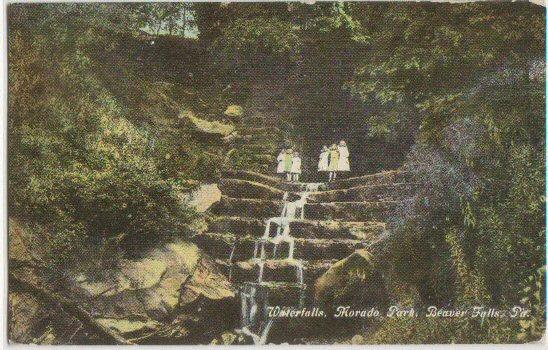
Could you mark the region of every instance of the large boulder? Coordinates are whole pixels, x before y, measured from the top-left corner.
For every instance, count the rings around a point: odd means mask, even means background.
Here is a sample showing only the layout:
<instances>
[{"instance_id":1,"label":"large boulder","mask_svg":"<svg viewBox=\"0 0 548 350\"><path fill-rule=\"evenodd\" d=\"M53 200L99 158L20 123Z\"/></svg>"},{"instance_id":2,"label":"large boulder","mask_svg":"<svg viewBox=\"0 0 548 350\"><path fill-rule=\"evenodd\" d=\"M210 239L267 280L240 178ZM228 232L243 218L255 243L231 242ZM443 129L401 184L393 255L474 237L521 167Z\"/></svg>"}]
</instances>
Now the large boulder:
<instances>
[{"instance_id":1,"label":"large boulder","mask_svg":"<svg viewBox=\"0 0 548 350\"><path fill-rule=\"evenodd\" d=\"M191 192L188 198L188 203L191 207L195 208L197 212L203 212L210 208L214 203L218 202L221 198L221 192L216 184L204 184L199 186Z\"/></svg>"},{"instance_id":2,"label":"large boulder","mask_svg":"<svg viewBox=\"0 0 548 350\"><path fill-rule=\"evenodd\" d=\"M99 323L119 333L126 338L159 342L182 343L193 340L206 329L213 335L233 327L233 320L238 318L235 309L235 291L229 282L208 257L201 254L198 248L192 244L184 242L167 244L163 247L155 249L142 258L135 260L121 260L117 268L105 272L98 276L79 275L74 278L71 290L81 301ZM200 310L225 308L225 324L216 320L212 321L208 313L200 313Z\"/></svg>"},{"instance_id":3,"label":"large boulder","mask_svg":"<svg viewBox=\"0 0 548 350\"><path fill-rule=\"evenodd\" d=\"M43 253L40 244L45 247L42 237L10 217L9 226L10 289L9 294L10 325L9 336L11 342L44 344L107 343L119 342L117 337L137 343L208 343L218 335L235 328L239 319L239 311L234 288L212 260L201 252L194 244L182 241L167 243L142 254L139 259L119 259L108 269L97 269L90 273L72 272L62 280L55 278L42 259ZM104 339L105 332L98 334L95 329L89 329L90 321L115 336ZM87 314L86 319L81 319L83 313Z\"/></svg>"},{"instance_id":4,"label":"large boulder","mask_svg":"<svg viewBox=\"0 0 548 350\"><path fill-rule=\"evenodd\" d=\"M358 305L362 308L367 305L373 305L377 306L386 300L386 296L384 284L382 276L372 255L365 249L359 249L347 257L334 264L321 276L315 281L314 298L318 303L331 306L344 305Z\"/></svg>"},{"instance_id":5,"label":"large boulder","mask_svg":"<svg viewBox=\"0 0 548 350\"><path fill-rule=\"evenodd\" d=\"M347 257L333 264L315 281L313 294L314 304L323 309L328 316L316 324L313 330L316 334L348 336L363 327L370 321L366 318L335 317L335 315L344 310L363 310L374 307L381 310L387 305L388 301L386 290L382 276L374 257L367 249L359 249Z\"/></svg>"},{"instance_id":6,"label":"large boulder","mask_svg":"<svg viewBox=\"0 0 548 350\"><path fill-rule=\"evenodd\" d=\"M209 345L249 345L253 344L253 339L248 335L241 332L225 332L219 337L213 340Z\"/></svg>"}]
</instances>

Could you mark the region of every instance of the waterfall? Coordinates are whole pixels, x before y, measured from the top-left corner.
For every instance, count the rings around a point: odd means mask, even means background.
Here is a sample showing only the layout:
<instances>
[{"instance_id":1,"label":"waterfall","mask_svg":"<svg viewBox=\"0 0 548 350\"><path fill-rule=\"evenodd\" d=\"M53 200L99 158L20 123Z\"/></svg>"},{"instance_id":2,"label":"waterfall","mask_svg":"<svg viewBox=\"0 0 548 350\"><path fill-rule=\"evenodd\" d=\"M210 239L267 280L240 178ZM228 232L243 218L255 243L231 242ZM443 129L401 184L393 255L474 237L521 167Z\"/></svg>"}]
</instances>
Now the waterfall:
<instances>
[{"instance_id":1,"label":"waterfall","mask_svg":"<svg viewBox=\"0 0 548 350\"><path fill-rule=\"evenodd\" d=\"M233 266L233 258L236 246L238 242L237 240L236 240L233 245L231 251L229 258L229 280L230 282L232 278Z\"/></svg>"},{"instance_id":2,"label":"waterfall","mask_svg":"<svg viewBox=\"0 0 548 350\"><path fill-rule=\"evenodd\" d=\"M265 252L265 245L267 241L268 240L263 239L261 242L261 248L260 261L263 263L266 257Z\"/></svg>"},{"instance_id":3,"label":"waterfall","mask_svg":"<svg viewBox=\"0 0 548 350\"><path fill-rule=\"evenodd\" d=\"M254 317L256 312L256 306L255 297L257 290L250 285L244 284L241 292L242 308L241 306L242 316L242 326L246 327L254 321Z\"/></svg>"},{"instance_id":4,"label":"waterfall","mask_svg":"<svg viewBox=\"0 0 548 350\"><path fill-rule=\"evenodd\" d=\"M274 319L269 319L259 339L258 343L255 344L259 345L265 345L269 331L274 321Z\"/></svg>"},{"instance_id":5,"label":"waterfall","mask_svg":"<svg viewBox=\"0 0 548 350\"><path fill-rule=\"evenodd\" d=\"M267 337L271 327L274 321L274 319L269 319L264 328L260 336L250 331L248 327L243 327L242 329L242 333L246 334L252 338L255 345L265 345L266 343Z\"/></svg>"},{"instance_id":6,"label":"waterfall","mask_svg":"<svg viewBox=\"0 0 548 350\"><path fill-rule=\"evenodd\" d=\"M289 248L288 259L292 260L294 256L294 240L292 238L288 238L289 246Z\"/></svg>"},{"instance_id":7,"label":"waterfall","mask_svg":"<svg viewBox=\"0 0 548 350\"><path fill-rule=\"evenodd\" d=\"M258 282L259 284L262 283L264 270L264 261L262 260L260 261L259 262L259 269Z\"/></svg>"},{"instance_id":8,"label":"waterfall","mask_svg":"<svg viewBox=\"0 0 548 350\"><path fill-rule=\"evenodd\" d=\"M268 334L275 320L267 317L268 297L268 281L264 281L264 274L265 264L268 258L267 248L272 245L271 260L294 260L295 246L295 240L290 234L290 223L298 217L304 219L304 209L310 192L318 191L320 183L306 183L304 187L304 191L299 193L301 197L295 201L288 201L289 192L285 192L283 196L283 205L280 217L273 217L266 220L263 236L255 241L254 246L253 259L258 265L258 275L255 283L245 283L241 290L242 314L241 332L251 337L256 345L266 345ZM304 304L305 293L304 284L304 275L303 260L294 261L296 272L296 280L300 287L299 308ZM278 249L281 243L288 243L287 257L277 257ZM274 237L271 237L271 228L273 223L277 226ZM234 247L230 256L231 262L234 252ZM257 313L261 309L262 315Z\"/></svg>"},{"instance_id":9,"label":"waterfall","mask_svg":"<svg viewBox=\"0 0 548 350\"><path fill-rule=\"evenodd\" d=\"M276 244L274 245L273 250L272 259L276 259L277 254L275 253L277 253L278 243L274 243Z\"/></svg>"},{"instance_id":10,"label":"waterfall","mask_svg":"<svg viewBox=\"0 0 548 350\"><path fill-rule=\"evenodd\" d=\"M265 226L265 230L263 236L263 238L268 238L270 235L270 230L271 224L274 219L275 218L272 218L268 219Z\"/></svg>"},{"instance_id":11,"label":"waterfall","mask_svg":"<svg viewBox=\"0 0 548 350\"><path fill-rule=\"evenodd\" d=\"M260 241L255 241L254 250L253 259L256 259L257 257L259 242Z\"/></svg>"},{"instance_id":12,"label":"waterfall","mask_svg":"<svg viewBox=\"0 0 548 350\"><path fill-rule=\"evenodd\" d=\"M299 262L297 266L297 277L301 285L304 285L304 280L303 265L303 261L301 260L299 260Z\"/></svg>"},{"instance_id":13,"label":"waterfall","mask_svg":"<svg viewBox=\"0 0 548 350\"><path fill-rule=\"evenodd\" d=\"M319 182L321 183L306 183L305 186L305 192L309 193L310 192L315 192L319 191L320 186L324 183Z\"/></svg>"}]
</instances>

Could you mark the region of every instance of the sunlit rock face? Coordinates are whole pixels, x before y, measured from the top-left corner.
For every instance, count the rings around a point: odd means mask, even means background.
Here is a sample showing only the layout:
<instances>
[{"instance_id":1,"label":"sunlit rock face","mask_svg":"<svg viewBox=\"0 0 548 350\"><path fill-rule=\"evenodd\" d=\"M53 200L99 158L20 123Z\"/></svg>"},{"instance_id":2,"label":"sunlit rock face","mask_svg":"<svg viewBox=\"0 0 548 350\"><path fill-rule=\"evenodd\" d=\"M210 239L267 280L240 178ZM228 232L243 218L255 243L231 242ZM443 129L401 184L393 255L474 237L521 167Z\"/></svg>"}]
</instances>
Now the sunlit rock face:
<instances>
[{"instance_id":1,"label":"sunlit rock face","mask_svg":"<svg viewBox=\"0 0 548 350\"><path fill-rule=\"evenodd\" d=\"M374 259L372 254L365 249L358 249L347 257L335 263L320 277L315 281L314 294L315 300L320 303L325 303L330 302L334 304L347 305L352 299L363 298L363 301L373 300L377 303L383 299L384 287L377 263ZM352 282L352 279L358 280L360 285L361 292L357 295L352 295L353 290L345 293L344 288Z\"/></svg>"},{"instance_id":2,"label":"sunlit rock face","mask_svg":"<svg viewBox=\"0 0 548 350\"><path fill-rule=\"evenodd\" d=\"M216 184L204 184L195 189L188 197L188 204L199 212L203 212L210 208L214 203L218 202L221 198L221 192Z\"/></svg>"},{"instance_id":3,"label":"sunlit rock face","mask_svg":"<svg viewBox=\"0 0 548 350\"><path fill-rule=\"evenodd\" d=\"M173 342L200 341L199 329L208 329L213 332L232 328L230 313L235 303L235 292L230 283L207 256L202 255L198 248L192 244L180 242L168 244L152 251L140 260L121 260L118 268L107 271L100 277L95 277L81 275L74 278L72 289L101 324L114 330L128 338L149 338L158 342ZM224 323L219 320L212 322L211 313L221 307L226 309Z\"/></svg>"},{"instance_id":4,"label":"sunlit rock face","mask_svg":"<svg viewBox=\"0 0 548 350\"><path fill-rule=\"evenodd\" d=\"M220 139L229 135L235 130L234 126L229 123L225 123L217 121L211 121L197 117L191 110L187 110L182 112L179 116L180 119L188 123L191 128L198 134L203 137L215 139L216 138Z\"/></svg>"}]
</instances>

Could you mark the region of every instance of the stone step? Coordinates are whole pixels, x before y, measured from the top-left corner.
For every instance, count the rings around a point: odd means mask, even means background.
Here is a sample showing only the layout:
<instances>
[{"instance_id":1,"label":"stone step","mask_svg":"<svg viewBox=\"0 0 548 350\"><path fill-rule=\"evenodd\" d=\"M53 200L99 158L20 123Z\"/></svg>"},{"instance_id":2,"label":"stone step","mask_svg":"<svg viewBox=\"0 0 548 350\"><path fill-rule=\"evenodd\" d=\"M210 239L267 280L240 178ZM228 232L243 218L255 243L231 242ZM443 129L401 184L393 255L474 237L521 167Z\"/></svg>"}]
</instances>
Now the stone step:
<instances>
[{"instance_id":1,"label":"stone step","mask_svg":"<svg viewBox=\"0 0 548 350\"><path fill-rule=\"evenodd\" d=\"M302 284L295 282L264 282L260 283L254 282L244 282L240 284L239 291L242 298L244 293L250 295L253 288L256 300L266 300L265 306L293 306L298 305L298 301L303 297L303 293L307 293L310 289L306 284Z\"/></svg>"},{"instance_id":2,"label":"stone step","mask_svg":"<svg viewBox=\"0 0 548 350\"><path fill-rule=\"evenodd\" d=\"M257 145L261 144L264 145L268 145L272 148L276 150L279 148L279 144L276 141L272 134L260 134L258 135L247 135L243 137L242 138L243 141L246 141L245 145Z\"/></svg>"},{"instance_id":3,"label":"stone step","mask_svg":"<svg viewBox=\"0 0 548 350\"><path fill-rule=\"evenodd\" d=\"M317 203L306 203L304 211L304 217L309 220L361 221L386 221L389 211L396 207L402 201L374 201L370 202L339 202ZM224 216L235 216L265 219L273 217L279 217L283 208L283 201L278 201L242 198L235 198L222 196L220 201L214 204L211 209L214 214Z\"/></svg>"},{"instance_id":4,"label":"stone step","mask_svg":"<svg viewBox=\"0 0 548 350\"><path fill-rule=\"evenodd\" d=\"M280 177L265 175L260 173L244 170L227 170L222 173L222 178L228 178L251 181L256 182L280 189L280 190L287 191L297 192L304 191L307 183L289 183L284 180ZM326 184L320 185L320 189L327 189Z\"/></svg>"},{"instance_id":5,"label":"stone step","mask_svg":"<svg viewBox=\"0 0 548 350\"><path fill-rule=\"evenodd\" d=\"M307 238L345 238L352 239L371 240L381 234L385 229L385 224L381 222L370 221L368 222L354 222L332 221L308 220L294 220L290 222L290 235L294 237ZM265 228L265 220L261 219L238 217L217 216L209 219L208 224L208 230L211 232L232 233L237 236L250 236L259 237L263 236ZM275 230L278 225L272 224L271 230Z\"/></svg>"},{"instance_id":6,"label":"stone step","mask_svg":"<svg viewBox=\"0 0 548 350\"><path fill-rule=\"evenodd\" d=\"M281 132L279 128L275 127L267 126L264 126L260 127L247 127L238 129L238 132L242 135L248 135L252 136L263 135L268 135L277 134Z\"/></svg>"},{"instance_id":7,"label":"stone step","mask_svg":"<svg viewBox=\"0 0 548 350\"><path fill-rule=\"evenodd\" d=\"M340 238L355 239L367 241L373 240L383 232L385 231L386 225L385 223L374 221L358 222L360 221L336 221L310 220L304 219L306 220L295 220L290 223L290 232L291 236L302 238Z\"/></svg>"},{"instance_id":8,"label":"stone step","mask_svg":"<svg viewBox=\"0 0 548 350\"><path fill-rule=\"evenodd\" d=\"M273 167L276 162L276 158L270 154L257 153L249 151L247 149L243 149L236 152L233 152L228 155L228 160L233 161L237 159L242 160L240 159L245 159L249 162L255 162L261 164L261 170L253 169L256 171L267 172L265 173L272 172ZM235 166L244 166L242 165L232 165ZM264 170L262 169L264 166Z\"/></svg>"},{"instance_id":9,"label":"stone step","mask_svg":"<svg viewBox=\"0 0 548 350\"><path fill-rule=\"evenodd\" d=\"M304 211L304 215L306 219L323 220L348 221L387 221L390 211L402 202L400 201L373 201L371 202L340 202L318 203L306 203Z\"/></svg>"},{"instance_id":10,"label":"stone step","mask_svg":"<svg viewBox=\"0 0 548 350\"><path fill-rule=\"evenodd\" d=\"M210 232L198 234L192 237L193 242L199 247L215 258L230 260L232 254L232 262L243 261L254 257L255 251L259 258L263 249L266 258L289 258L290 242L281 240L278 244L270 240L265 241L264 246L257 237L247 236L239 237L229 233L217 233ZM294 241L294 249L293 254L295 259L311 260L342 259L354 252L357 249L363 248L367 242L354 239L320 239L294 238L289 238Z\"/></svg>"},{"instance_id":11,"label":"stone step","mask_svg":"<svg viewBox=\"0 0 548 350\"><path fill-rule=\"evenodd\" d=\"M274 156L279 148L279 144L280 143L276 142L277 137L271 133L269 134L265 132L263 133L253 134L245 130L237 130L231 141L233 142L233 145L238 145L241 147L245 147L245 150L248 151L259 152L259 147L265 147L266 150L268 146L268 151L270 155Z\"/></svg>"},{"instance_id":12,"label":"stone step","mask_svg":"<svg viewBox=\"0 0 548 350\"><path fill-rule=\"evenodd\" d=\"M260 237L264 232L265 220L261 219L235 216L214 216L207 219L208 230L211 232L222 232L232 233L239 236L255 236Z\"/></svg>"},{"instance_id":13,"label":"stone step","mask_svg":"<svg viewBox=\"0 0 548 350\"><path fill-rule=\"evenodd\" d=\"M325 260L309 261L289 260L265 260L263 270L263 282L283 282L300 283L299 267L302 263L303 271L303 284L312 285L318 277L319 277L333 265L338 260ZM258 282L258 278L260 269L260 261L251 259L246 261L237 262L231 265L227 266L232 283L253 282Z\"/></svg>"},{"instance_id":14,"label":"stone step","mask_svg":"<svg viewBox=\"0 0 548 350\"><path fill-rule=\"evenodd\" d=\"M211 207L211 210L213 214L224 216L237 216L255 218L267 218L280 216L284 205L282 201L263 200L259 199L236 198L228 197L223 195L220 200Z\"/></svg>"},{"instance_id":15,"label":"stone step","mask_svg":"<svg viewBox=\"0 0 548 350\"><path fill-rule=\"evenodd\" d=\"M276 146L271 145L266 143L258 142L245 142L245 140L241 146L245 146L248 151L260 154L269 154L269 152L272 152L276 150Z\"/></svg>"},{"instance_id":16,"label":"stone step","mask_svg":"<svg viewBox=\"0 0 548 350\"><path fill-rule=\"evenodd\" d=\"M360 186L386 184L406 182L410 179L410 173L400 170L392 170L373 174L337 180L331 182L327 184L328 190L343 189L347 189Z\"/></svg>"},{"instance_id":17,"label":"stone step","mask_svg":"<svg viewBox=\"0 0 548 350\"><path fill-rule=\"evenodd\" d=\"M253 160L261 161L266 163L268 164L272 164L276 161L276 157L272 156L271 154L257 153L248 153Z\"/></svg>"},{"instance_id":18,"label":"stone step","mask_svg":"<svg viewBox=\"0 0 548 350\"><path fill-rule=\"evenodd\" d=\"M275 187L252 181L228 178L223 178L217 183L223 195L234 198L249 198L254 199L277 200L283 200L285 191L279 189ZM287 200L292 201L299 199L301 196L293 192L288 192Z\"/></svg>"},{"instance_id":19,"label":"stone step","mask_svg":"<svg viewBox=\"0 0 548 350\"><path fill-rule=\"evenodd\" d=\"M311 193L308 197L308 202L360 202L386 200L397 200L405 198L412 194L415 186L411 183L391 183L389 184L384 184L366 185L344 189L331 190Z\"/></svg>"},{"instance_id":20,"label":"stone step","mask_svg":"<svg viewBox=\"0 0 548 350\"><path fill-rule=\"evenodd\" d=\"M242 170L225 170L222 174L222 178L227 178L243 180L251 181L260 183L283 190L290 190L287 185L291 185L284 182L280 177L270 176L250 171ZM301 187L293 186L293 189L298 189Z\"/></svg>"}]
</instances>

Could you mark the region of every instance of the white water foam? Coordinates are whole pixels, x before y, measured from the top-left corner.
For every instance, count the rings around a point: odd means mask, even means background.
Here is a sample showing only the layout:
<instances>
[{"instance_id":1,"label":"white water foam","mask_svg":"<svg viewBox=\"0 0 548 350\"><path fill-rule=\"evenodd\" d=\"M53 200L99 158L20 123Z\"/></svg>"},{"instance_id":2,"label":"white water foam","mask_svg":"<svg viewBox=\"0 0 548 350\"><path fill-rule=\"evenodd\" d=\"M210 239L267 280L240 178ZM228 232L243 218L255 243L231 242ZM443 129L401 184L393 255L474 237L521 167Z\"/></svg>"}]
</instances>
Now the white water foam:
<instances>
[{"instance_id":1,"label":"white water foam","mask_svg":"<svg viewBox=\"0 0 548 350\"><path fill-rule=\"evenodd\" d=\"M256 284L245 284L241 292L242 306L241 310L242 314L242 325L241 332L251 337L255 345L262 345L266 344L268 334L274 321L273 319L269 319L263 324L264 328L260 330L260 321L257 316L257 312L259 308L257 297L258 287L263 286L264 280L264 266L267 259L266 244L273 244L271 259L283 260L277 258L278 246L283 242L288 243L289 247L287 257L284 259L294 260L295 243L294 238L290 234L290 222L294 220L299 212L299 218L304 220L305 214L304 209L308 199L309 193L318 191L321 183L306 183L304 186L304 191L300 193L300 198L292 202L288 202L289 192L285 192L283 196L284 203L280 217L273 217L268 219L265 223L265 230L262 237L255 241L253 259L257 264L259 268ZM296 269L296 278L301 287L304 287L304 277L303 260L298 260L295 265ZM267 314L267 302L268 297L261 299L264 318ZM299 304L301 307L304 303L304 288L301 289ZM271 229L272 223L277 225L275 237L271 237ZM231 260L233 255L233 250L231 253Z\"/></svg>"}]
</instances>

